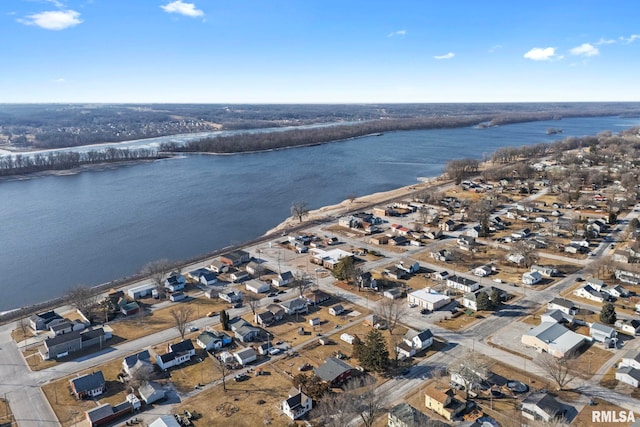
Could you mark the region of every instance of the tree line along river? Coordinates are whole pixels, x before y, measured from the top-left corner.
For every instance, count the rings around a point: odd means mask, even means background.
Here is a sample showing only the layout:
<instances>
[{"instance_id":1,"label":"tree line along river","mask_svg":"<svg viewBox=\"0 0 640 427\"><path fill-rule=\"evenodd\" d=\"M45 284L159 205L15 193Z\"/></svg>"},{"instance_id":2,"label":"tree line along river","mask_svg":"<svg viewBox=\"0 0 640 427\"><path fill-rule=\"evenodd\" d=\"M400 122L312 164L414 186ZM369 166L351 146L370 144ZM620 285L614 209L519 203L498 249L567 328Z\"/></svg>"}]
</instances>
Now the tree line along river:
<instances>
[{"instance_id":1,"label":"tree line along river","mask_svg":"<svg viewBox=\"0 0 640 427\"><path fill-rule=\"evenodd\" d=\"M465 157L481 158L504 146L519 146L557 140L570 136L592 135L605 130L617 132L640 124L640 119L612 117L592 117L522 123L482 129L462 128L390 132L383 135L293 149L227 156L193 155L72 174L45 176L0 182L0 259L4 296L0 302L0 312L60 296L75 284L95 285L135 274L147 262L162 258L182 260L257 237L290 216L290 204L296 200L306 201L311 209L340 202L350 194L364 195L415 183L417 178L440 175L447 160ZM172 137L163 137L143 142L148 146L166 141ZM547 128L563 128L561 135L546 135Z\"/></svg>"}]
</instances>

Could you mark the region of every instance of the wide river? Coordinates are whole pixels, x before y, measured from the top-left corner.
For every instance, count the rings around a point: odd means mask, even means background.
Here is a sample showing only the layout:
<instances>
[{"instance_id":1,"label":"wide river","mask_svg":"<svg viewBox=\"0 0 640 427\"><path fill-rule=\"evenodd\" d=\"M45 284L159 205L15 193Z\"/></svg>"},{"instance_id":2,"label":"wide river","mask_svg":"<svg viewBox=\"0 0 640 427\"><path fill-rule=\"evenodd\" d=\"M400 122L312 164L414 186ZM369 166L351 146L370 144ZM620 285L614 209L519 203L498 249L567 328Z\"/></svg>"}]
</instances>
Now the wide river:
<instances>
[{"instance_id":1,"label":"wide river","mask_svg":"<svg viewBox=\"0 0 640 427\"><path fill-rule=\"evenodd\" d=\"M80 284L95 285L134 274L147 262L163 258L181 260L258 237L289 216L291 202L298 200L306 201L311 209L340 202L350 194L364 195L415 183L416 177L438 176L449 159L467 157L480 158L502 146L519 146L573 136L592 135L604 130L616 132L640 124L640 119L601 117L524 123L484 129L468 128L394 132L342 142L270 152L226 156L198 155L84 172L73 175L35 177L31 179L0 182L0 280L4 297L0 301L0 312L62 295L72 286ZM546 136L546 129L559 126L565 133Z\"/></svg>"}]
</instances>

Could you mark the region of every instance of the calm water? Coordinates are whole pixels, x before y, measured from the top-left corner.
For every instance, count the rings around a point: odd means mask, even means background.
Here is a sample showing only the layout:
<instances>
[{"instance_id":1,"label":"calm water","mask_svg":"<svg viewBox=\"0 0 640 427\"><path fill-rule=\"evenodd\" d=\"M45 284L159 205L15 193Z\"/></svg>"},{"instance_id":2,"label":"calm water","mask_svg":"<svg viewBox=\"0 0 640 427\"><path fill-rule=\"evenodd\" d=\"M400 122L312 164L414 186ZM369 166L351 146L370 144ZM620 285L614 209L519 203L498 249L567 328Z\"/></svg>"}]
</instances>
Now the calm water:
<instances>
[{"instance_id":1,"label":"calm water","mask_svg":"<svg viewBox=\"0 0 640 427\"><path fill-rule=\"evenodd\" d=\"M76 284L98 284L136 273L147 262L162 258L181 260L256 237L287 218L292 200L305 200L311 209L342 201L350 194L362 195L416 183L416 177L439 175L448 159L464 157L481 157L503 146L517 146L610 130L615 132L640 124L640 119L625 119L609 117L526 123L480 130L472 128L400 132L324 145L273 152L227 156L196 155L66 176L52 176L0 183L0 270L4 297L0 301L1 311L59 296ZM548 127L563 127L564 134L548 136L544 133Z\"/></svg>"}]
</instances>

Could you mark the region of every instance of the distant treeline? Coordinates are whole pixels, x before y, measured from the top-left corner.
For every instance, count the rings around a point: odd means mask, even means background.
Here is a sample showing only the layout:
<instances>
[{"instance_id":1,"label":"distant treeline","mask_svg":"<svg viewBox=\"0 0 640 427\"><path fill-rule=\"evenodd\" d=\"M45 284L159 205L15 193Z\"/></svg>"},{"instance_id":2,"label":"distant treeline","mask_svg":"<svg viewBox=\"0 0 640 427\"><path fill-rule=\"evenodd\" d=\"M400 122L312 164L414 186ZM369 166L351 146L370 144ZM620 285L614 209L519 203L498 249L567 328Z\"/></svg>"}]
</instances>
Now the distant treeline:
<instances>
[{"instance_id":1,"label":"distant treeline","mask_svg":"<svg viewBox=\"0 0 640 427\"><path fill-rule=\"evenodd\" d=\"M245 133L233 135L207 138L185 144L173 143L162 144L161 150L172 152L203 152L227 154L270 150L324 143L369 135L383 132L446 128L456 128L483 124L490 126L531 121L550 120L559 118L555 113L522 113L491 115L446 116L372 120L360 123L339 125L307 129L294 129L285 131L271 132ZM577 113L564 116L568 117L602 116L609 114L601 112L583 114Z\"/></svg>"},{"instance_id":2,"label":"distant treeline","mask_svg":"<svg viewBox=\"0 0 640 427\"><path fill-rule=\"evenodd\" d=\"M40 153L32 154L23 154L9 155L0 157L0 176L7 176L25 174L53 170L66 170L88 165L95 164L130 161L148 160L155 159L162 157L157 151L143 148L139 149L115 148L109 148L99 151L93 150L86 152L51 152L44 154Z\"/></svg>"}]
</instances>

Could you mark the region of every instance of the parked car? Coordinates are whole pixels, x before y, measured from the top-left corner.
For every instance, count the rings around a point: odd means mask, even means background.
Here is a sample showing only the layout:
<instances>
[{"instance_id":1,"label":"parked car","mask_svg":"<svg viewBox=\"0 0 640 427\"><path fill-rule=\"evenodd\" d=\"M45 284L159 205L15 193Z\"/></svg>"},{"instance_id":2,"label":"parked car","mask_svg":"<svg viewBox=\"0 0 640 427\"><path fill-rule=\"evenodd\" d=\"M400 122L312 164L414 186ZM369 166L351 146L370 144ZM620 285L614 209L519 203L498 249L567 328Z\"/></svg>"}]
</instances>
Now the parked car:
<instances>
[{"instance_id":1,"label":"parked car","mask_svg":"<svg viewBox=\"0 0 640 427\"><path fill-rule=\"evenodd\" d=\"M280 299L276 298L274 298L273 302L276 303L280 303L281 301Z\"/></svg>"},{"instance_id":2,"label":"parked car","mask_svg":"<svg viewBox=\"0 0 640 427\"><path fill-rule=\"evenodd\" d=\"M212 311L208 313L207 312L207 317L213 317L219 313Z\"/></svg>"},{"instance_id":3,"label":"parked car","mask_svg":"<svg viewBox=\"0 0 640 427\"><path fill-rule=\"evenodd\" d=\"M241 382L249 379L248 375L244 374L239 374L235 376L234 377L234 381L239 382Z\"/></svg>"},{"instance_id":4,"label":"parked car","mask_svg":"<svg viewBox=\"0 0 640 427\"><path fill-rule=\"evenodd\" d=\"M199 328L195 326L191 326L189 329L190 332L194 332L199 330Z\"/></svg>"}]
</instances>

